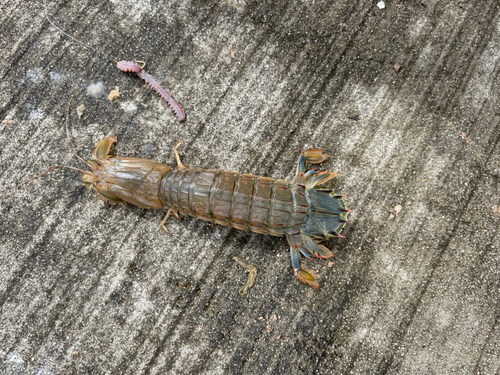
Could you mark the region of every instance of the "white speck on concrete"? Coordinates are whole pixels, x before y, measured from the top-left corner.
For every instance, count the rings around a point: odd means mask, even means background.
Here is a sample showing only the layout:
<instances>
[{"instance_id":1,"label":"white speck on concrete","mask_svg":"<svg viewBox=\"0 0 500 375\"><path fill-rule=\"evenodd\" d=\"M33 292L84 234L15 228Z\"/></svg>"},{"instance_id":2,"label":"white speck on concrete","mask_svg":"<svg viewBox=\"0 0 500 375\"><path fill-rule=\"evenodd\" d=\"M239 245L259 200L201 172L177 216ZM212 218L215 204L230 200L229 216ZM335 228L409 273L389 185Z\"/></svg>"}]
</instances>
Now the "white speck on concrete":
<instances>
[{"instance_id":1,"label":"white speck on concrete","mask_svg":"<svg viewBox=\"0 0 500 375\"><path fill-rule=\"evenodd\" d=\"M382 1L381 1L377 3L378 8L380 9L384 9L385 7L385 3Z\"/></svg>"},{"instance_id":2,"label":"white speck on concrete","mask_svg":"<svg viewBox=\"0 0 500 375\"><path fill-rule=\"evenodd\" d=\"M37 375L52 375L53 373L53 372L45 368L41 368L37 373Z\"/></svg>"},{"instance_id":3,"label":"white speck on concrete","mask_svg":"<svg viewBox=\"0 0 500 375\"><path fill-rule=\"evenodd\" d=\"M53 82L57 83L61 80L61 76L62 77L60 73L54 72L50 72L49 74L50 78Z\"/></svg>"},{"instance_id":4,"label":"white speck on concrete","mask_svg":"<svg viewBox=\"0 0 500 375\"><path fill-rule=\"evenodd\" d=\"M224 3L235 8L238 12L242 13L247 11L247 6L245 1L243 0L224 0L220 2L223 4L225 4Z\"/></svg>"},{"instance_id":5,"label":"white speck on concrete","mask_svg":"<svg viewBox=\"0 0 500 375\"><path fill-rule=\"evenodd\" d=\"M8 355L7 360L8 362L20 364L24 363L24 360L18 354L14 353Z\"/></svg>"},{"instance_id":6,"label":"white speck on concrete","mask_svg":"<svg viewBox=\"0 0 500 375\"><path fill-rule=\"evenodd\" d=\"M153 9L149 0L124 1L122 0L110 0L115 6L115 12L116 12L122 15L122 18L133 18L134 22L139 22L141 19L143 13L149 14L154 13Z\"/></svg>"},{"instance_id":7,"label":"white speck on concrete","mask_svg":"<svg viewBox=\"0 0 500 375\"><path fill-rule=\"evenodd\" d=\"M427 26L428 26L429 20L427 17L422 17L421 19L417 19L412 25L411 27L408 31L409 33L409 37L410 41L414 41L425 31Z\"/></svg>"},{"instance_id":8,"label":"white speck on concrete","mask_svg":"<svg viewBox=\"0 0 500 375\"><path fill-rule=\"evenodd\" d=\"M145 313L152 310L153 306L151 302L145 295L141 295L135 302L133 311L131 315L131 319L137 321L135 322L140 321L143 316L146 315Z\"/></svg>"},{"instance_id":9,"label":"white speck on concrete","mask_svg":"<svg viewBox=\"0 0 500 375\"><path fill-rule=\"evenodd\" d=\"M44 116L43 112L40 108L36 108L38 109L31 110L29 114L29 119L33 121L38 121L42 120Z\"/></svg>"},{"instance_id":10,"label":"white speck on concrete","mask_svg":"<svg viewBox=\"0 0 500 375\"><path fill-rule=\"evenodd\" d=\"M43 76L42 69L41 68L37 68L28 70L26 75L27 79L34 83L39 83L43 80Z\"/></svg>"},{"instance_id":11,"label":"white speck on concrete","mask_svg":"<svg viewBox=\"0 0 500 375\"><path fill-rule=\"evenodd\" d=\"M222 237L222 236L218 228L214 231L214 237L216 240L220 240Z\"/></svg>"},{"instance_id":12,"label":"white speck on concrete","mask_svg":"<svg viewBox=\"0 0 500 375\"><path fill-rule=\"evenodd\" d=\"M137 109L136 105L131 102L123 102L122 104L121 102L121 107L124 111L129 112L135 112Z\"/></svg>"},{"instance_id":13,"label":"white speck on concrete","mask_svg":"<svg viewBox=\"0 0 500 375\"><path fill-rule=\"evenodd\" d=\"M105 88L102 82L97 82L99 83L93 83L88 86L87 87L87 91L88 95L92 96L96 98L97 98L104 94Z\"/></svg>"}]
</instances>

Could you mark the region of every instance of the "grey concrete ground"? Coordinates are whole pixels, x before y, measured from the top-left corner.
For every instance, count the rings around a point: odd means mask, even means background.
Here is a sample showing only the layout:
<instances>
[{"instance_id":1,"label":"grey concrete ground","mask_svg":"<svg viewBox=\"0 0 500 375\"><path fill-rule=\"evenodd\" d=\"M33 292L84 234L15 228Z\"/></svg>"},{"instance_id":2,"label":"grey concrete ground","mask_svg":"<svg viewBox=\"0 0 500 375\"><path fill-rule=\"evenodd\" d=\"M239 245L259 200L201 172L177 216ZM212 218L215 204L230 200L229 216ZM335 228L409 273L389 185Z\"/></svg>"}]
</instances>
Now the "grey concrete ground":
<instances>
[{"instance_id":1,"label":"grey concrete ground","mask_svg":"<svg viewBox=\"0 0 500 375\"><path fill-rule=\"evenodd\" d=\"M91 47L87 48L61 34L45 19L42 1L0 1L0 211L0 374L497 374L500 367L500 239L500 128L499 124L500 18L498 1L387 0L382 10L374 0L299 1L222 0L218 1L89 0L48 2L48 14L58 27ZM341 239L325 243L335 254L334 261L305 262L321 274L319 292L295 280L285 239L234 230L189 218L168 221L171 237L162 232L159 224L165 212L106 205L82 184L76 171L58 171L8 193L12 186L57 164L81 166L70 154L65 141L64 114L71 95L71 132L78 154L89 158L96 143L106 135L118 135L118 155L146 157L175 166L172 146L184 138L181 154L186 165L227 169L290 180L301 147L322 147L332 155L322 167L340 173L332 184L354 211ZM113 60L146 60L147 68L185 108L187 120L179 124L169 107L137 77L118 71ZM245 297L238 292L248 274L231 259L235 255L259 267L257 282ZM111 103L106 94L118 86L121 97ZM105 92L100 97L89 86L101 82ZM75 108L83 103L87 109L80 119Z\"/></svg>"}]
</instances>

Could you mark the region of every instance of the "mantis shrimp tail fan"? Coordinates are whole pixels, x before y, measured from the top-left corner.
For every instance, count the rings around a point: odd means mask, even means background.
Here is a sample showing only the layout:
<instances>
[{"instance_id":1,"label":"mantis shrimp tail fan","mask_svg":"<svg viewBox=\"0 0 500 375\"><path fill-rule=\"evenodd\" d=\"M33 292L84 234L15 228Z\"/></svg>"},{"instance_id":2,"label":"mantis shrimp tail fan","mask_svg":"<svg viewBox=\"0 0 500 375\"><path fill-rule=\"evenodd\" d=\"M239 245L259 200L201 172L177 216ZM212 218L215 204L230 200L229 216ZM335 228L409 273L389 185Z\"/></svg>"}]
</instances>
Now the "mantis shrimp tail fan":
<instances>
[{"instance_id":1,"label":"mantis shrimp tail fan","mask_svg":"<svg viewBox=\"0 0 500 375\"><path fill-rule=\"evenodd\" d=\"M338 173L330 172L317 172L313 170L305 172L306 164L311 163L319 163L325 160L329 155L322 154L322 150L307 150L301 154L297 167L297 172L293 182L294 189L299 194L305 196L307 203L307 219L299 228L295 228L295 232L289 232L286 236L290 245L292 263L295 274L299 280L318 289L317 274L301 265L300 254L310 259L314 256L320 258L328 258L333 256L332 252L324 246L319 244L318 241L332 237L345 238L339 233L347 222L346 217L351 210L347 210L343 200L344 196L337 195L330 189L316 187L335 177Z\"/></svg>"}]
</instances>

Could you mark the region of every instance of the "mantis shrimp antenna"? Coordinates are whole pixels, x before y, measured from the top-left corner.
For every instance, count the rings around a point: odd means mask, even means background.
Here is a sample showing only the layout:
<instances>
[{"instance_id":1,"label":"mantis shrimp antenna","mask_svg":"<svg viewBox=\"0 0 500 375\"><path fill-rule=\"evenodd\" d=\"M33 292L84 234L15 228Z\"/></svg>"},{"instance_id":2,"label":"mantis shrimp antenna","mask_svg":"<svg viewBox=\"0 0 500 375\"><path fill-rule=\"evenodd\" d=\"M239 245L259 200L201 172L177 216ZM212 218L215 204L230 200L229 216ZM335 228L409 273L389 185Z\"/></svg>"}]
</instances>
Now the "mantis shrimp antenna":
<instances>
[{"instance_id":1,"label":"mantis shrimp antenna","mask_svg":"<svg viewBox=\"0 0 500 375\"><path fill-rule=\"evenodd\" d=\"M93 173L82 169L63 165L59 165L49 169L46 171L34 176L27 180L10 189L9 192L31 181L36 179L57 169L61 169L61 168L79 171L84 174L91 174ZM70 104L73 96L69 100L68 107L66 117L65 125L68 145L73 156L77 158L89 167L93 169L92 165L91 165L81 157L75 152L71 143L69 135L69 129L68 124Z\"/></svg>"}]
</instances>

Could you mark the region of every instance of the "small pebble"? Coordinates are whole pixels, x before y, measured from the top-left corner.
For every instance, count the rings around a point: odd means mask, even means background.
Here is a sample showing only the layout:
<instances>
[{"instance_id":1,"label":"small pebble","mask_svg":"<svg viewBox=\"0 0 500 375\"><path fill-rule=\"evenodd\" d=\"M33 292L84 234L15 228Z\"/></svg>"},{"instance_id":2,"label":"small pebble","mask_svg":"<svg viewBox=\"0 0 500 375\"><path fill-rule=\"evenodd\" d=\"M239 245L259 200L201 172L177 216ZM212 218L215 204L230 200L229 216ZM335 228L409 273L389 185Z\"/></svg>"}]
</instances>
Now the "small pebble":
<instances>
[{"instance_id":1,"label":"small pebble","mask_svg":"<svg viewBox=\"0 0 500 375\"><path fill-rule=\"evenodd\" d=\"M108 96L108 99L111 101L115 100L115 99L120 97L119 89L118 87L114 90L112 90Z\"/></svg>"}]
</instances>

